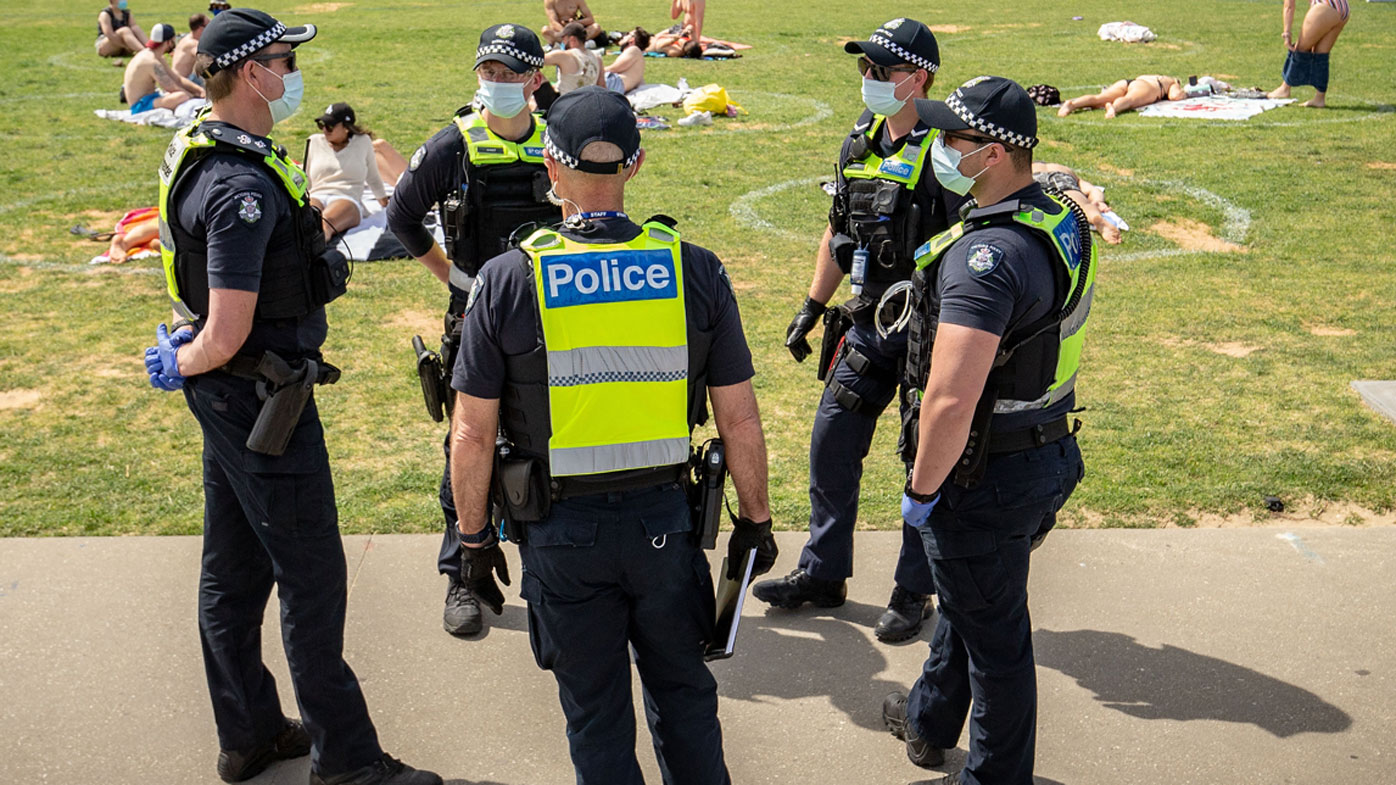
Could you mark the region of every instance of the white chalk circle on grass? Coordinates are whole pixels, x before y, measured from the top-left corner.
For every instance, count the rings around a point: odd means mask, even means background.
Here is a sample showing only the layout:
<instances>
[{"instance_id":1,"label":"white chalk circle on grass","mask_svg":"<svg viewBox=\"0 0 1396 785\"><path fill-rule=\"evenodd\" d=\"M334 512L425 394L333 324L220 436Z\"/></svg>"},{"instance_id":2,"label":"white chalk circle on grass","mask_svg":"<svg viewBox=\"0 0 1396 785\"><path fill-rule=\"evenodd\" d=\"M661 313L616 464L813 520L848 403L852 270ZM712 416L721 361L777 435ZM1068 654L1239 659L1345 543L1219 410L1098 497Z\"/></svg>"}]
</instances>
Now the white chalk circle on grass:
<instances>
[{"instance_id":1,"label":"white chalk circle on grass","mask_svg":"<svg viewBox=\"0 0 1396 785\"><path fill-rule=\"evenodd\" d=\"M729 213L739 224L754 230L794 238L807 237L804 233L797 232L772 223L761 217L755 206L761 201L789 189L817 183L824 179L824 175L793 179L749 191L736 199L729 206Z\"/></svg>"}]
</instances>

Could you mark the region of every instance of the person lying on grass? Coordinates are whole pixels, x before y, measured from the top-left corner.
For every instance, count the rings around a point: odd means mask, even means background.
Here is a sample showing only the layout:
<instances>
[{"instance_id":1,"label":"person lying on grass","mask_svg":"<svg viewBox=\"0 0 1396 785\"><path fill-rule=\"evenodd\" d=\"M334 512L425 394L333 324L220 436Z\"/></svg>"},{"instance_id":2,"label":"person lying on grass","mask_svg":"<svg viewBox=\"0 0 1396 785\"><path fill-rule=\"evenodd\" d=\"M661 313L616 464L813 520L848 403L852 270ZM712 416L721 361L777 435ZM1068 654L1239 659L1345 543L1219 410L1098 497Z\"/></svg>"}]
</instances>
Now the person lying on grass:
<instances>
[{"instance_id":1,"label":"person lying on grass","mask_svg":"<svg viewBox=\"0 0 1396 785\"><path fill-rule=\"evenodd\" d=\"M1102 215L1112 210L1105 201L1102 189L1080 178L1071 168L1061 164L1034 161L1032 165L1033 179L1042 185L1052 185L1062 192L1084 210L1092 228L1109 244L1119 244L1122 239L1121 230Z\"/></svg>"},{"instance_id":2,"label":"person lying on grass","mask_svg":"<svg viewBox=\"0 0 1396 785\"><path fill-rule=\"evenodd\" d=\"M1130 79L1121 79L1099 93L1081 96L1063 102L1058 111L1059 117L1065 117L1076 111L1086 109L1105 108L1105 118L1113 118L1119 113L1165 100L1176 101L1185 97L1185 92L1180 79L1163 75L1143 75Z\"/></svg>"}]
</instances>

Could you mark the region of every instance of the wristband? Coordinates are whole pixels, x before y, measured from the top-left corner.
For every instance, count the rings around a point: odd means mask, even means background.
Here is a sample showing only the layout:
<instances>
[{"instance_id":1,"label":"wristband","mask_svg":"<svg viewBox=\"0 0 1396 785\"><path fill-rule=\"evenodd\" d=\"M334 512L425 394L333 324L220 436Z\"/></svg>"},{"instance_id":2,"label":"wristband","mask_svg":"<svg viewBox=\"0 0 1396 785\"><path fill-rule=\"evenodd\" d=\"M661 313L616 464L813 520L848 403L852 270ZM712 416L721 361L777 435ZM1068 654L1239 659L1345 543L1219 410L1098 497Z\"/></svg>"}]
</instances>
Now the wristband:
<instances>
[{"instance_id":1,"label":"wristband","mask_svg":"<svg viewBox=\"0 0 1396 785\"><path fill-rule=\"evenodd\" d=\"M480 545L490 542L495 536L493 529L487 525L478 532L471 534L462 533L457 526L457 533L461 543L469 545Z\"/></svg>"},{"instance_id":2,"label":"wristband","mask_svg":"<svg viewBox=\"0 0 1396 785\"><path fill-rule=\"evenodd\" d=\"M938 491L927 494L918 493L912 489L911 479L909 477L904 488L904 494L917 503L922 504L928 503L934 501L938 496Z\"/></svg>"}]
</instances>

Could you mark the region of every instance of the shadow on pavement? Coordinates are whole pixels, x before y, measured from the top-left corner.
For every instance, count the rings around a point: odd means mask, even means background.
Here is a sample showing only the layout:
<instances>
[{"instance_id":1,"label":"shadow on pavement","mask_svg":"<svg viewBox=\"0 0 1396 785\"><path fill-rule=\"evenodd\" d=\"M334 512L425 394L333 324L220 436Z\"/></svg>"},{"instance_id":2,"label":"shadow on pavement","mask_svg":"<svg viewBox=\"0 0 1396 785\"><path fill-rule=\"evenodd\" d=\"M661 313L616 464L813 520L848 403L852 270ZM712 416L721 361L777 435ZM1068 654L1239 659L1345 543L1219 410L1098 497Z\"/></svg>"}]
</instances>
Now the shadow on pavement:
<instances>
[{"instance_id":1,"label":"shadow on pavement","mask_svg":"<svg viewBox=\"0 0 1396 785\"><path fill-rule=\"evenodd\" d=\"M885 608L849 601L839 608L788 611L767 608L764 616L743 618L738 637L739 665L726 660L712 663L721 698L758 701L763 697L789 699L826 695L834 706L860 727L882 731L881 704L884 695L895 690L905 691L907 684L877 678L887 665L887 660L871 637L871 628ZM917 674L907 674L908 681Z\"/></svg>"},{"instance_id":2,"label":"shadow on pavement","mask_svg":"<svg viewBox=\"0 0 1396 785\"><path fill-rule=\"evenodd\" d=\"M1348 714L1309 691L1251 669L1166 644L1154 649L1125 634L1090 630L1065 631L1039 630L1032 633L1037 665L1054 669L1076 680L1079 685L1094 692L1097 700L1109 707L1140 719L1213 720L1252 724L1282 739L1304 732L1339 733L1353 724Z\"/></svg>"}]
</instances>

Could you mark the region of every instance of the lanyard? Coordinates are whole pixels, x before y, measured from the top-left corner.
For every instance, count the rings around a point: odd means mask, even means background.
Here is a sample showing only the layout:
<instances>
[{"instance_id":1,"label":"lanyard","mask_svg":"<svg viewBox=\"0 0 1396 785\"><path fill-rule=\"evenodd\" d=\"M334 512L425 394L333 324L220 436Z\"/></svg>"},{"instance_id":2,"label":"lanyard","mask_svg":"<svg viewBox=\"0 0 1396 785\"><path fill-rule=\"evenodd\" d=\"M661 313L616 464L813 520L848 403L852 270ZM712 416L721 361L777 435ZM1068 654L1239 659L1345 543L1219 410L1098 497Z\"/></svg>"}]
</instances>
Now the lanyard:
<instances>
[{"instance_id":1,"label":"lanyard","mask_svg":"<svg viewBox=\"0 0 1396 785\"><path fill-rule=\"evenodd\" d=\"M604 210L606 211L589 211L580 213L578 216L583 221L599 219L601 220L618 219L628 219L628 215L624 212L620 211Z\"/></svg>"}]
</instances>

